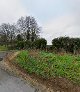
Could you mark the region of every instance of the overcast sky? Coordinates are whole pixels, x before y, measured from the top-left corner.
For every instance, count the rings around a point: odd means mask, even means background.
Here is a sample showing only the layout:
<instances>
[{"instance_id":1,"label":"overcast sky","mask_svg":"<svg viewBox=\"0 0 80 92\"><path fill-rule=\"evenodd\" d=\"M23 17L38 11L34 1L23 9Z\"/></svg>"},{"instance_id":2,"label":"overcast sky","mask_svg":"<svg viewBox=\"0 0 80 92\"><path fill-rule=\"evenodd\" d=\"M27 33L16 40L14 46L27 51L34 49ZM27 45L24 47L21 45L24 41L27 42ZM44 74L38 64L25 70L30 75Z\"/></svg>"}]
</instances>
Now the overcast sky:
<instances>
[{"instance_id":1,"label":"overcast sky","mask_svg":"<svg viewBox=\"0 0 80 92\"><path fill-rule=\"evenodd\" d=\"M35 17L37 21L42 28L42 32L41 36L44 37L48 40L48 44L51 44L51 40L56 37L62 36L79 37L80 37L80 0L0 0L0 24L3 23L13 23L17 21L21 16L27 16L29 15Z\"/></svg>"}]
</instances>

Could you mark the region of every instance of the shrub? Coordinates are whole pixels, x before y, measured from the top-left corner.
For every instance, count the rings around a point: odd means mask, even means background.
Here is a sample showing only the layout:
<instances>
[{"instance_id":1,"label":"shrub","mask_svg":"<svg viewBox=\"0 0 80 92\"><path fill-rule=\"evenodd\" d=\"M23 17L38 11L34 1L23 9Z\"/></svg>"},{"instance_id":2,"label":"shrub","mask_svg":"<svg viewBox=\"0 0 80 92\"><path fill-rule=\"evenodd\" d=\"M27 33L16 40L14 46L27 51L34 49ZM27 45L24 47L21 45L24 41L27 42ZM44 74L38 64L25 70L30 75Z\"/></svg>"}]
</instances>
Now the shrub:
<instances>
[{"instance_id":1,"label":"shrub","mask_svg":"<svg viewBox=\"0 0 80 92\"><path fill-rule=\"evenodd\" d=\"M35 48L38 49L43 49L41 50L46 49L47 41L43 38L35 40L34 45Z\"/></svg>"},{"instance_id":2,"label":"shrub","mask_svg":"<svg viewBox=\"0 0 80 92\"><path fill-rule=\"evenodd\" d=\"M80 48L80 38L75 38L63 37L59 37L61 38L56 38L52 40L52 45L54 50L55 48L58 52L63 50L67 52L70 52L75 54Z\"/></svg>"},{"instance_id":3,"label":"shrub","mask_svg":"<svg viewBox=\"0 0 80 92\"><path fill-rule=\"evenodd\" d=\"M19 49L23 49L24 47L24 41L18 41L17 44L17 46L15 46Z\"/></svg>"}]
</instances>

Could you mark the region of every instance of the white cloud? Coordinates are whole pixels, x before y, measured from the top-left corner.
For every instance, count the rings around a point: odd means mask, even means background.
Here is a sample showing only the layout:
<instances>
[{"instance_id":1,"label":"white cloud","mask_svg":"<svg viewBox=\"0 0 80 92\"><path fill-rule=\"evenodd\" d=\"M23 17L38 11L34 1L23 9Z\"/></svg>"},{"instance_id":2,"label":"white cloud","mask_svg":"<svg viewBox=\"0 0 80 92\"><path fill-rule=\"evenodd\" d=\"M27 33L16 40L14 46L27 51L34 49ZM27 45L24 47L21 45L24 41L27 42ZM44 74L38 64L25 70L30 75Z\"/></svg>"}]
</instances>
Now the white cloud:
<instances>
[{"instance_id":1,"label":"white cloud","mask_svg":"<svg viewBox=\"0 0 80 92\"><path fill-rule=\"evenodd\" d=\"M64 14L63 14L59 16L54 19L54 18L49 20L48 22L47 20L47 23L43 25L43 31L44 31L42 35L42 36L46 38L48 42L48 44L51 44L52 39L57 37L64 36L76 37L80 37L80 0L67 0L65 1L67 6L67 8L70 10Z\"/></svg>"},{"instance_id":2,"label":"white cloud","mask_svg":"<svg viewBox=\"0 0 80 92\"><path fill-rule=\"evenodd\" d=\"M71 14L67 15L61 16L55 19L56 20L53 19L52 21L52 19L43 26L43 29L44 31L42 36L46 38L48 40L48 44L51 44L51 40L54 38L62 36L78 37L80 37L80 20L79 15L75 14Z\"/></svg>"},{"instance_id":3,"label":"white cloud","mask_svg":"<svg viewBox=\"0 0 80 92\"><path fill-rule=\"evenodd\" d=\"M35 12L35 7L37 12L37 13L41 11L42 13L42 8L43 8L43 10L45 9L45 13L44 13L45 15L41 15L45 17L44 18L43 20L47 18L45 18L46 16L46 14L45 3L49 3L47 4L46 5L51 5L51 9L54 5L57 5L56 7L57 7L57 9L61 7L61 5L61 4L65 4L67 6L65 7L69 9L69 11L66 11L64 7L64 10L67 12L61 13L59 10L60 16L58 13L55 12L57 12L55 8L54 8L52 12L57 13L55 14L53 15L56 15L56 16L57 17L52 19L52 16L50 20L50 18L47 14L47 16L49 20L49 22L48 20L46 24L44 20L45 25L44 23L43 26L43 32L44 33L40 34L48 40L48 44L50 44L52 39L56 37L62 36L66 36L64 35L68 36L79 37L80 35L80 0L62 0L60 1L62 2L64 1L65 3L61 3L60 5L58 8L57 6L60 4L57 4L57 3L59 0L58 1L54 0L48 1L50 0L43 0L45 1L40 0L40 2L39 1L35 0L38 2L39 2L39 4L34 3L34 2L31 2L35 4L34 5L34 7L31 4L29 5L30 7L27 6L29 10L30 10L31 5L32 7L34 10L32 12L36 13ZM12 23L18 21L16 20L22 16L28 15L28 10L26 13L26 10L22 4L21 3L22 0L0 0L0 24L3 23L7 22ZM49 6L47 7L47 11L49 11L48 8ZM38 8L36 8L37 5ZM43 7L41 8L40 6L41 6ZM58 14L58 17L57 15L56 14ZM54 1L54 3L52 2ZM36 14L35 16L37 16ZM24 3L24 0L23 1ZM38 9L38 12L37 10Z\"/></svg>"},{"instance_id":4,"label":"white cloud","mask_svg":"<svg viewBox=\"0 0 80 92\"><path fill-rule=\"evenodd\" d=\"M21 6L20 0L0 0L0 24L6 22L10 22L11 23L17 21L18 18L22 16L26 15L26 12L22 5Z\"/></svg>"}]
</instances>

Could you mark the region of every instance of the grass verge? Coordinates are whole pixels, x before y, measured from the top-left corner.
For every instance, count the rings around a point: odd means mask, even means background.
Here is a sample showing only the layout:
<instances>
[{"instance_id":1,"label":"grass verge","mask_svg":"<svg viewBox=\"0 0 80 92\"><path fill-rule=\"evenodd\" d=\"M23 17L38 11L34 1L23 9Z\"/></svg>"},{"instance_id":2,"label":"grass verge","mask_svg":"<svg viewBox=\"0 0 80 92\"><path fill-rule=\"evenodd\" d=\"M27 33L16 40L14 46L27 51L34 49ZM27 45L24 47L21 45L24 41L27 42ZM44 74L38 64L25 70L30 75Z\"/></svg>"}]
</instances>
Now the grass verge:
<instances>
[{"instance_id":1,"label":"grass verge","mask_svg":"<svg viewBox=\"0 0 80 92\"><path fill-rule=\"evenodd\" d=\"M21 51L21 52L16 58L15 63L17 64L24 69L29 73L32 74L30 73L35 73L35 74L43 77L44 78L49 78L47 79L54 77L61 77L66 78L72 81L72 82L80 85L80 56L76 56L69 54L60 55L46 52L40 51L41 52L31 51Z\"/></svg>"}]
</instances>

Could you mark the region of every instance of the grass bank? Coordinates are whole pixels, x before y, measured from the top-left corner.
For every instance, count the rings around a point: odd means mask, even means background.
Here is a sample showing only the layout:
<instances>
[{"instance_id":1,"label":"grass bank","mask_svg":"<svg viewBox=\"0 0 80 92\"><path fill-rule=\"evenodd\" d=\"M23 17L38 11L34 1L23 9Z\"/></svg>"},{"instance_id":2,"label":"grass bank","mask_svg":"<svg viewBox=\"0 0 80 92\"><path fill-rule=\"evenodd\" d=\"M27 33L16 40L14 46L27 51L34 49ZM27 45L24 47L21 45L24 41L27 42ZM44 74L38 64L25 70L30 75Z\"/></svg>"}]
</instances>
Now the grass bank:
<instances>
[{"instance_id":1,"label":"grass bank","mask_svg":"<svg viewBox=\"0 0 80 92\"><path fill-rule=\"evenodd\" d=\"M80 56L76 56L69 54L60 55L46 52L42 51L38 52L40 51L21 51L21 52L16 58L15 63L17 64L24 69L29 73L31 74L33 73L37 75L42 76L42 77L47 79L55 77L61 77L66 78L72 81L72 82L80 85Z\"/></svg>"}]
</instances>

